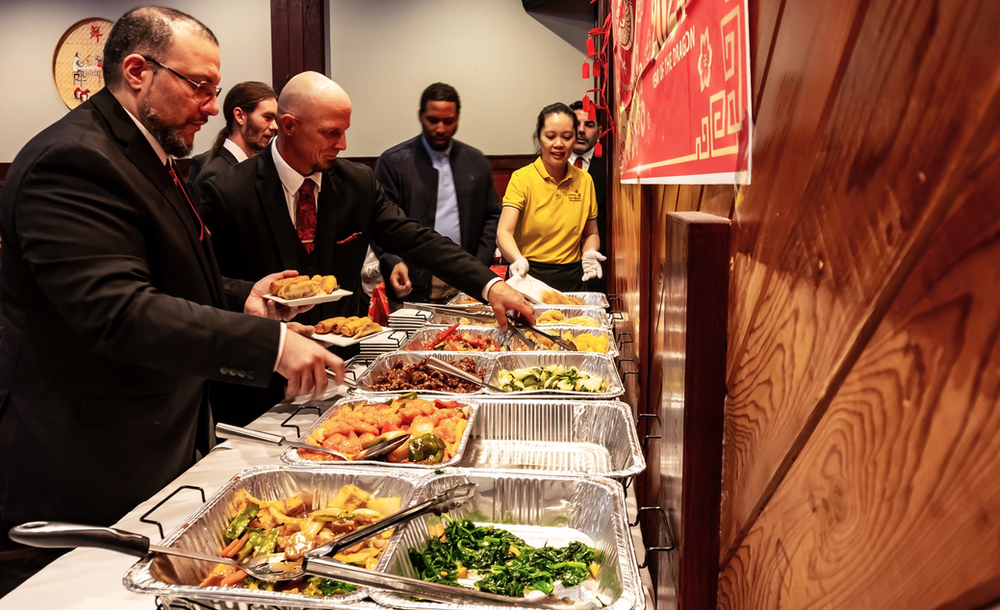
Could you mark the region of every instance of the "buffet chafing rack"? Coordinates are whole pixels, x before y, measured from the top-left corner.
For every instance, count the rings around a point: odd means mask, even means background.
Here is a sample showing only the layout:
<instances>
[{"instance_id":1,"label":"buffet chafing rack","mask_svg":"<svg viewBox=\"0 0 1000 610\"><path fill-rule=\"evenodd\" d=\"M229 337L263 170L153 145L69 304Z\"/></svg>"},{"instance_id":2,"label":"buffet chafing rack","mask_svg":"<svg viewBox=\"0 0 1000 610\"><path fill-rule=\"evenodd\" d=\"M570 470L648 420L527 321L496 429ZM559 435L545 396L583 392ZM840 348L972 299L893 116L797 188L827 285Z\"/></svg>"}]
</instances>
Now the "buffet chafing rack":
<instances>
[{"instance_id":1,"label":"buffet chafing rack","mask_svg":"<svg viewBox=\"0 0 1000 610\"><path fill-rule=\"evenodd\" d=\"M575 398L593 400L610 400L622 395L625 390L622 380L612 358L605 354L553 351L538 351L534 352L515 352L501 353L493 357L492 367L487 379L491 385L500 386L499 379L501 371L553 365L574 366L591 376L604 378L607 382L606 390L599 392L571 391L552 389L533 389L515 392L501 392L491 389L486 390L491 397L501 396L516 397L539 395L566 399Z\"/></svg>"},{"instance_id":2,"label":"buffet chafing rack","mask_svg":"<svg viewBox=\"0 0 1000 610\"><path fill-rule=\"evenodd\" d=\"M645 604L627 521L622 486L605 478L577 476L554 477L524 472L517 473L461 469L424 477L420 483L420 493L431 495L460 483L471 482L478 485L473 499L448 515L453 518L469 518L478 525L495 524L535 545L564 546L576 539L593 545L598 550L600 567L595 584L596 605L611 610L643 610ZM387 551L386 573L412 577L417 576L407 553L410 548L425 548L429 526L440 521L426 515L400 527ZM423 601L380 590L372 590L372 598L382 605L401 609L460 610L461 605ZM566 595L582 595L580 587L576 587ZM512 606L483 606L498 610Z\"/></svg>"},{"instance_id":3,"label":"buffet chafing rack","mask_svg":"<svg viewBox=\"0 0 1000 610\"><path fill-rule=\"evenodd\" d=\"M281 454L282 462L298 466L303 465L322 467L336 466L341 467L353 467L360 464L366 467L397 467L420 471L433 470L456 465L460 462L468 445L470 437L478 419L479 403L459 397L456 401L460 407L469 407L468 422L454 456L438 464L432 465L405 463L390 463L383 461L349 462L337 461L317 462L303 458L299 455L297 448L290 448ZM355 395L339 400L309 427L299 440L304 443L315 429L322 427L323 423L339 409L346 406L354 406L360 404L376 404L385 400L386 396L355 394ZM417 398L433 400L433 396L425 395L418 393Z\"/></svg>"},{"instance_id":4,"label":"buffet chafing rack","mask_svg":"<svg viewBox=\"0 0 1000 610\"><path fill-rule=\"evenodd\" d=\"M301 493L311 493L314 505L327 505L344 484L353 484L378 497L399 496L403 507L411 505L418 497L419 479L403 471L362 467L336 470L318 467L306 468L292 468L285 466L263 466L245 469L220 488L212 497L160 543L164 546L175 546L214 555L219 553L223 532L234 515L233 504L237 489L244 489L254 496L263 500L283 499ZM212 564L164 555L143 558L128 570L123 579L124 586L134 592L157 595L170 607L193 607L229 610L236 608L280 608L339 609L379 607L362 601L371 593L364 587L345 595L327 598L249 589L218 587L202 587L197 584L212 570ZM388 560L388 549L399 534L395 531L378 563L377 570L384 571Z\"/></svg>"}]
</instances>

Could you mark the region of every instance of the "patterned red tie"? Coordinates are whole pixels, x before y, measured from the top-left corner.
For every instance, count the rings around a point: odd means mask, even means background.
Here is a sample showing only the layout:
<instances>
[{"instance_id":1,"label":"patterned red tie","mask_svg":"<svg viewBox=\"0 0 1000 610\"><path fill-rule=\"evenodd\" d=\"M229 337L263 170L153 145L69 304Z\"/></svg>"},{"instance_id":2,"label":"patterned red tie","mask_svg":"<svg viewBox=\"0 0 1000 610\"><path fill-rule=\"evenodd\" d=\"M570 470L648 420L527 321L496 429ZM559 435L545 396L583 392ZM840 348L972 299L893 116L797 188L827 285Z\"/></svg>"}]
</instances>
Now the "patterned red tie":
<instances>
[{"instance_id":1,"label":"patterned red tie","mask_svg":"<svg viewBox=\"0 0 1000 610\"><path fill-rule=\"evenodd\" d=\"M297 194L296 203L296 229L303 246L307 252L311 254L315 248L314 244L317 221L317 208L314 196L315 183L307 177L303 182Z\"/></svg>"},{"instance_id":2,"label":"patterned red tie","mask_svg":"<svg viewBox=\"0 0 1000 610\"><path fill-rule=\"evenodd\" d=\"M578 168L583 168L583 158L578 156L575 160L574 162L574 166Z\"/></svg>"}]
</instances>

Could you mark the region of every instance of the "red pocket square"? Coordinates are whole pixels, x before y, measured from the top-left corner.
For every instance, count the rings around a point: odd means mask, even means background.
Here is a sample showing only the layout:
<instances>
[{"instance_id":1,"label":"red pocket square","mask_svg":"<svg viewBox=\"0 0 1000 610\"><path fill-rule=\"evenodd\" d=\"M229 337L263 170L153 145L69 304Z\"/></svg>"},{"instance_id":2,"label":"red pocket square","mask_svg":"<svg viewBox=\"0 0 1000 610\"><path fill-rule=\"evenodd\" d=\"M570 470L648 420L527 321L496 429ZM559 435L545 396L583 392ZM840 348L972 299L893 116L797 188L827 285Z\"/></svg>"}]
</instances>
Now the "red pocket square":
<instances>
[{"instance_id":1,"label":"red pocket square","mask_svg":"<svg viewBox=\"0 0 1000 610\"><path fill-rule=\"evenodd\" d=\"M336 242L337 245L342 245L352 241L362 236L363 232L357 232L344 239Z\"/></svg>"}]
</instances>

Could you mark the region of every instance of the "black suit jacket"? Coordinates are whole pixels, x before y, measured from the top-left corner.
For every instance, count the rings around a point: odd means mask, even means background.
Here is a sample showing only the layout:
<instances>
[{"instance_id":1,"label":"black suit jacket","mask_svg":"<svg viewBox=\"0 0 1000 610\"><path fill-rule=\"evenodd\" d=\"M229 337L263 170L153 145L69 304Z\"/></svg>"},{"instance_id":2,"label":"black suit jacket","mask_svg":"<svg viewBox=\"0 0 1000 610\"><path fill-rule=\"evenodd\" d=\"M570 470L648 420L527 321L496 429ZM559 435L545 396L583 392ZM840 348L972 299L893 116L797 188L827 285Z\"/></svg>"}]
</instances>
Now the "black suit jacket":
<instances>
[{"instance_id":1,"label":"black suit jacket","mask_svg":"<svg viewBox=\"0 0 1000 610\"><path fill-rule=\"evenodd\" d=\"M220 267L228 277L251 278L286 269L293 269L305 274L334 274L342 288L354 292L353 296L319 306L302 316L307 323L338 315L349 315L359 310L364 293L360 280L360 274L370 242L417 265L430 268L446 282L471 294L478 294L495 274L456 244L407 216L399 207L388 199L368 166L341 159L323 177L318 202L317 246L312 256L307 254L297 235L274 163L272 148L268 147L252 159L207 181L202 189L202 216L213 235Z\"/></svg>"},{"instance_id":2,"label":"black suit jacket","mask_svg":"<svg viewBox=\"0 0 1000 610\"><path fill-rule=\"evenodd\" d=\"M457 140L453 140L450 159L455 185L460 218L461 246L485 265L492 265L496 244L496 229L500 213L499 202L489 161L480 151ZM386 150L376 163L375 176L389 200L397 203L407 215L427 227L434 227L437 202L438 174L421 140L421 135ZM413 290L406 298L412 301L426 301L430 293L431 273L407 261ZM402 260L399 256L378 251L383 278L388 278L394 266ZM385 284L392 297L390 283Z\"/></svg>"},{"instance_id":3,"label":"black suit jacket","mask_svg":"<svg viewBox=\"0 0 1000 610\"><path fill-rule=\"evenodd\" d=\"M209 236L199 242L199 229L191 210L150 145L107 88L32 139L15 158L0 196L4 335L0 347L0 521L43 519L111 524L193 464L197 436L211 437L205 390L207 379L233 379L252 384L267 384L277 355L280 324L219 309L241 309L252 285L222 280L216 264Z\"/></svg>"},{"instance_id":4,"label":"black suit jacket","mask_svg":"<svg viewBox=\"0 0 1000 610\"><path fill-rule=\"evenodd\" d=\"M192 200L196 206L200 205L200 193L203 183L210 178L223 171L238 164L236 157L227 149L223 147L218 153L209 159L210 151L191 157L187 179L187 190Z\"/></svg>"}]
</instances>

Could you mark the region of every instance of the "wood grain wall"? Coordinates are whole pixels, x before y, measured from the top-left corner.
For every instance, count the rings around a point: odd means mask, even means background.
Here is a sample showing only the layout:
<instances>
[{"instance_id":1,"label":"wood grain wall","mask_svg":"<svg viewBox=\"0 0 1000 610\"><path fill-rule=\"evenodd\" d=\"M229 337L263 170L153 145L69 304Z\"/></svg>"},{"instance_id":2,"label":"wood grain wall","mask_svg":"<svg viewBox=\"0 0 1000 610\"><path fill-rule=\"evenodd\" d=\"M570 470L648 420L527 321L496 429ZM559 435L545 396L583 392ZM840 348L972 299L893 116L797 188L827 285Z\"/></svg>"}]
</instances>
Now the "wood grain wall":
<instances>
[{"instance_id":1,"label":"wood grain wall","mask_svg":"<svg viewBox=\"0 0 1000 610\"><path fill-rule=\"evenodd\" d=\"M751 43L755 128L753 185L746 187L620 187L618 200L649 205L648 221L641 209L612 209L611 229L617 238L639 234L658 245L665 211L691 208L732 218L730 286L721 508L718 606L735 610L766 608L980 608L1000 601L1000 262L1000 3L990 0L959 2L919 0L751 0ZM654 245L646 273L614 280L625 301L655 311L663 296L652 271L669 263ZM649 334L667 331L653 325L635 331L645 346L665 344ZM648 378L649 397L660 383L654 366ZM631 255L615 251L616 263Z\"/></svg>"}]
</instances>

